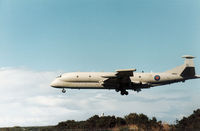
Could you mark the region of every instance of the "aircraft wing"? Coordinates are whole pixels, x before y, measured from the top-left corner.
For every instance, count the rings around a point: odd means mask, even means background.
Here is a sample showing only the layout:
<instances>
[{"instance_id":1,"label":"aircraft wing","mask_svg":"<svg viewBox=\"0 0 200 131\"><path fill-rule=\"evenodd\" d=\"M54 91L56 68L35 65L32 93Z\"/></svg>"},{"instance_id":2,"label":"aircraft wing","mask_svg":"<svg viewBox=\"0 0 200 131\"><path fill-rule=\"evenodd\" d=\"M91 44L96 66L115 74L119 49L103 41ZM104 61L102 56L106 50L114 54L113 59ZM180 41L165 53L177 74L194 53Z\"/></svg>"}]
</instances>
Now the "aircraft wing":
<instances>
[{"instance_id":1,"label":"aircraft wing","mask_svg":"<svg viewBox=\"0 0 200 131\"><path fill-rule=\"evenodd\" d=\"M135 69L123 69L119 70L116 70L117 73L116 74L117 77L128 77L133 76L133 72L137 70Z\"/></svg>"},{"instance_id":2,"label":"aircraft wing","mask_svg":"<svg viewBox=\"0 0 200 131\"><path fill-rule=\"evenodd\" d=\"M101 76L104 78L114 78L127 77L133 76L133 72L137 70L135 69L123 69L119 70L116 70L116 74L110 75Z\"/></svg>"},{"instance_id":3,"label":"aircraft wing","mask_svg":"<svg viewBox=\"0 0 200 131\"><path fill-rule=\"evenodd\" d=\"M131 83L130 76L133 76L133 72L137 70L135 69L124 69L120 70L116 70L116 73L112 75L106 76L101 76L105 78L107 78L103 81L103 85L106 86L110 86L108 85L112 86L119 85L121 87L125 87L130 85Z\"/></svg>"}]
</instances>

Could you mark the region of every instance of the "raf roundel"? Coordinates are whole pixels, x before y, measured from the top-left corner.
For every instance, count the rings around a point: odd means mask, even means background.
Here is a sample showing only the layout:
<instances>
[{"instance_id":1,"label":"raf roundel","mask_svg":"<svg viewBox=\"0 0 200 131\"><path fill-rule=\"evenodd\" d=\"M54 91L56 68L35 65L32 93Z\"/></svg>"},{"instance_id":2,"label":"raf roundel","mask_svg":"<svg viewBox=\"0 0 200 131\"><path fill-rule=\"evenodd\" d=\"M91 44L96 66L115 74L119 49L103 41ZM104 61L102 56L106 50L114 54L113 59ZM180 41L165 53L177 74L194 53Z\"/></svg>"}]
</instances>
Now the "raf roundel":
<instances>
[{"instance_id":1,"label":"raf roundel","mask_svg":"<svg viewBox=\"0 0 200 131\"><path fill-rule=\"evenodd\" d=\"M160 80L160 76L159 75L155 75L154 78L157 82L158 81Z\"/></svg>"}]
</instances>

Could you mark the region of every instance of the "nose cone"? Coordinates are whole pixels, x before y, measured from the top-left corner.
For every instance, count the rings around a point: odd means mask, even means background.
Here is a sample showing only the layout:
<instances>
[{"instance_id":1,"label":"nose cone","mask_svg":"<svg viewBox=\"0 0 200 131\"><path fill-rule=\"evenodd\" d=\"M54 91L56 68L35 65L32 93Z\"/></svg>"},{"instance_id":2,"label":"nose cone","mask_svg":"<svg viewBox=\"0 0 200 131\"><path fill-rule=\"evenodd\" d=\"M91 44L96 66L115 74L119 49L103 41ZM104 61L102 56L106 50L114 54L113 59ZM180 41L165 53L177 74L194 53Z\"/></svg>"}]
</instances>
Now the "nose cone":
<instances>
[{"instance_id":1,"label":"nose cone","mask_svg":"<svg viewBox=\"0 0 200 131\"><path fill-rule=\"evenodd\" d=\"M66 83L62 80L60 78L56 78L50 85L52 87L59 88L67 86L66 85Z\"/></svg>"},{"instance_id":2,"label":"nose cone","mask_svg":"<svg viewBox=\"0 0 200 131\"><path fill-rule=\"evenodd\" d=\"M57 80L55 80L51 82L50 86L53 87L57 87Z\"/></svg>"}]
</instances>

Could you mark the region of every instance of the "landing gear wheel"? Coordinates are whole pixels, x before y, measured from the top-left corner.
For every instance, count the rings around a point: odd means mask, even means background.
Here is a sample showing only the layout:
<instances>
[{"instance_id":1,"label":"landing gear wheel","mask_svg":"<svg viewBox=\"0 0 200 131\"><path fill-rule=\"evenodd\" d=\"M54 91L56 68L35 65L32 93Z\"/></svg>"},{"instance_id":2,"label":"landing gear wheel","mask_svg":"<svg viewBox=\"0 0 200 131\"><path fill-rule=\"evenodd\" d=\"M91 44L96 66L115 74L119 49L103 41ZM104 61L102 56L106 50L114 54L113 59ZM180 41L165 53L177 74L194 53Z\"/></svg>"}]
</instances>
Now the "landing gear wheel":
<instances>
[{"instance_id":1,"label":"landing gear wheel","mask_svg":"<svg viewBox=\"0 0 200 131\"><path fill-rule=\"evenodd\" d=\"M125 91L121 91L121 95L128 95L128 93L125 89Z\"/></svg>"},{"instance_id":2,"label":"landing gear wheel","mask_svg":"<svg viewBox=\"0 0 200 131\"><path fill-rule=\"evenodd\" d=\"M119 92L119 89L115 89L116 92Z\"/></svg>"},{"instance_id":3,"label":"landing gear wheel","mask_svg":"<svg viewBox=\"0 0 200 131\"><path fill-rule=\"evenodd\" d=\"M67 92L66 91L63 87L62 92L63 93Z\"/></svg>"},{"instance_id":4,"label":"landing gear wheel","mask_svg":"<svg viewBox=\"0 0 200 131\"><path fill-rule=\"evenodd\" d=\"M128 95L128 93L129 92L125 91L125 95Z\"/></svg>"}]
</instances>

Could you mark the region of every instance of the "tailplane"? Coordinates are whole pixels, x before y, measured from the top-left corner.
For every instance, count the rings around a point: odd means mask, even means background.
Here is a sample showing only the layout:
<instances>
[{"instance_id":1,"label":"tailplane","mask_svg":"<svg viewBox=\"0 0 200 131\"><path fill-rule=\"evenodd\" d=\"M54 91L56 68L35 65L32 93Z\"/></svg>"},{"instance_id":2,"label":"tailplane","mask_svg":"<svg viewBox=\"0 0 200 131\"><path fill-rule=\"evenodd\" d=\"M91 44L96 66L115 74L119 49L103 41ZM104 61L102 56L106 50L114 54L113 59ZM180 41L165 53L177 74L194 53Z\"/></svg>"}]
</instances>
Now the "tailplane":
<instances>
[{"instance_id":1,"label":"tailplane","mask_svg":"<svg viewBox=\"0 0 200 131\"><path fill-rule=\"evenodd\" d=\"M167 71L168 73L177 74L183 77L189 78L191 77L195 77L195 69L193 59L196 58L190 55L185 55L181 57L186 59L185 60L185 61L183 65L179 66Z\"/></svg>"}]
</instances>

